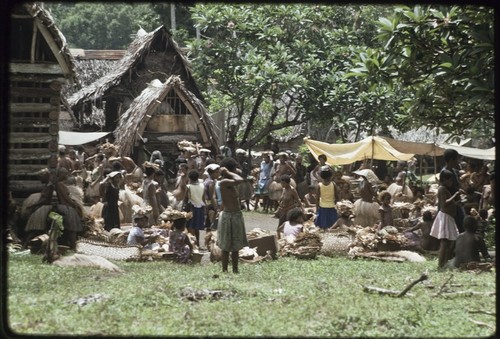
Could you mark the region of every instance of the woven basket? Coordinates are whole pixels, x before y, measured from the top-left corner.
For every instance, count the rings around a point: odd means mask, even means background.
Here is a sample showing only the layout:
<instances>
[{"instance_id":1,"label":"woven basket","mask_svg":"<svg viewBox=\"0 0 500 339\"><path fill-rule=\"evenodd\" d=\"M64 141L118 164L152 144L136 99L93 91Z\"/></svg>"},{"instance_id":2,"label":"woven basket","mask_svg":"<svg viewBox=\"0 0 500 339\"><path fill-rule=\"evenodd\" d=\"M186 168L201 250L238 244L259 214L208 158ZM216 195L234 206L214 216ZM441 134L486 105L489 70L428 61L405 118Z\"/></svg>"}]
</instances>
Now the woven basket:
<instances>
[{"instance_id":1,"label":"woven basket","mask_svg":"<svg viewBox=\"0 0 500 339\"><path fill-rule=\"evenodd\" d=\"M326 256L341 255L348 255L349 246L352 242L352 238L344 236L339 236L335 234L329 233L321 233L320 236L323 244L319 253Z\"/></svg>"},{"instance_id":2,"label":"woven basket","mask_svg":"<svg viewBox=\"0 0 500 339\"><path fill-rule=\"evenodd\" d=\"M132 257L141 257L141 249L137 246L128 246L112 244L84 239L80 239L76 244L76 249L77 253L81 253L91 255L95 255L100 256L107 259L116 260L126 260Z\"/></svg>"}]
</instances>

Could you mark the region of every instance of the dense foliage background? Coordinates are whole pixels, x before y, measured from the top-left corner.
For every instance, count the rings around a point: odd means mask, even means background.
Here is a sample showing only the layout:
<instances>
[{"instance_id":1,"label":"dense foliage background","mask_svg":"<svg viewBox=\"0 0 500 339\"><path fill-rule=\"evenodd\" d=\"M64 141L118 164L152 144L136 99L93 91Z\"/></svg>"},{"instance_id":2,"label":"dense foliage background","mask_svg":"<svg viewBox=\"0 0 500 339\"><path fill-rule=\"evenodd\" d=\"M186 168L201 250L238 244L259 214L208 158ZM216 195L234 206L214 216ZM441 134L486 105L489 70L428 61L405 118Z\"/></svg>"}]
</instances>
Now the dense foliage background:
<instances>
[{"instance_id":1,"label":"dense foliage background","mask_svg":"<svg viewBox=\"0 0 500 339\"><path fill-rule=\"evenodd\" d=\"M477 6L452 6L430 5L421 6L329 5L303 4L271 5L202 3L194 5L176 5L174 38L183 46L187 45L196 81L204 94L209 112L225 114L227 139L234 139L243 149L260 143L269 135L290 137L301 132L327 142L356 141L363 134L381 133L391 136L391 126L404 133L420 127L434 128L438 132L464 137L491 138L494 126L494 14L492 8ZM90 49L125 49L140 28L150 31L162 24L171 29L172 8L169 3L156 4L144 3L47 3L71 47Z\"/></svg>"}]
</instances>

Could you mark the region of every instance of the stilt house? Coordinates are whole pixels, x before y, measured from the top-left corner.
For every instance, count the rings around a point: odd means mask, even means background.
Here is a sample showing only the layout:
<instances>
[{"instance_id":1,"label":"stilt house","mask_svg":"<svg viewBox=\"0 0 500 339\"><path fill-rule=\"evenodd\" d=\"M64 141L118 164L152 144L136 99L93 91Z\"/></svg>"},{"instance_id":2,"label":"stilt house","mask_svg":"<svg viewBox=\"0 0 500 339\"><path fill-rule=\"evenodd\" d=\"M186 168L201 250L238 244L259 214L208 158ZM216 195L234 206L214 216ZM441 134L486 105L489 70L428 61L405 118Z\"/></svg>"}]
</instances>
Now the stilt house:
<instances>
[{"instance_id":1,"label":"stilt house","mask_svg":"<svg viewBox=\"0 0 500 339\"><path fill-rule=\"evenodd\" d=\"M9 158L8 171L9 187L14 198L23 198L34 192L39 192L43 187L36 172L44 168L55 169L57 165L59 118L61 106L61 90L64 85L76 82L74 60L70 53L64 37L55 24L49 12L34 3L25 3L13 9L11 13L11 25L9 71L10 92L9 97Z\"/></svg>"}]
</instances>

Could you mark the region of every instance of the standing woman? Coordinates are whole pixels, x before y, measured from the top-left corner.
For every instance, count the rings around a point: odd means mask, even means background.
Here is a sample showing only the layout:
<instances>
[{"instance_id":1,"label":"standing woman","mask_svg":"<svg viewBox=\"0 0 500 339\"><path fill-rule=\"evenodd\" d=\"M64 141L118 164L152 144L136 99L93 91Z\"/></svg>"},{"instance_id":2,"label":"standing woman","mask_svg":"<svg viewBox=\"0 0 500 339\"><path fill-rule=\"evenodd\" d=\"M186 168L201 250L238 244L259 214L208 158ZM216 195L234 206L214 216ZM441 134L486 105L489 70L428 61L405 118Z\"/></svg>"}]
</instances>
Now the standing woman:
<instances>
[{"instance_id":1,"label":"standing woman","mask_svg":"<svg viewBox=\"0 0 500 339\"><path fill-rule=\"evenodd\" d=\"M304 199L305 196L308 192L308 185L306 180L307 172L307 168L303 165L302 160L302 156L298 154L295 160L295 166L296 172L294 176L295 181L297 186L296 185L297 192L299 195L300 199Z\"/></svg>"},{"instance_id":2,"label":"standing woman","mask_svg":"<svg viewBox=\"0 0 500 339\"><path fill-rule=\"evenodd\" d=\"M118 171L114 171L109 173L106 179L102 182L100 186L103 205L102 214L104 221L104 226L105 230L109 231L113 228L120 228L120 216L118 203L119 199L119 192L123 179L122 173Z\"/></svg>"},{"instance_id":3,"label":"standing woman","mask_svg":"<svg viewBox=\"0 0 500 339\"><path fill-rule=\"evenodd\" d=\"M81 220L83 219L84 215L83 206L79 205L76 201L71 198L68 188L65 183L69 174L66 168L57 168L57 181L54 188L57 195L58 203L56 210L56 212L63 216L63 221L64 229L62 238L66 240L69 246L72 250L76 250L76 242L78 233L84 231L84 226Z\"/></svg>"},{"instance_id":4,"label":"standing woman","mask_svg":"<svg viewBox=\"0 0 500 339\"><path fill-rule=\"evenodd\" d=\"M91 174L91 181L86 191L87 197L92 204L97 203L100 199L100 188L99 190L100 183L104 177L104 154L100 153L96 157L94 162L94 166Z\"/></svg>"},{"instance_id":5,"label":"standing woman","mask_svg":"<svg viewBox=\"0 0 500 339\"><path fill-rule=\"evenodd\" d=\"M146 204L152 207L152 213L149 218L149 224L156 224L158 220L160 213L160 206L158 201L156 192L157 188L157 183L154 179L155 169L151 163L145 162L143 166L144 166L144 172L146 176L143 181L142 186L142 193L144 201Z\"/></svg>"},{"instance_id":6,"label":"standing woman","mask_svg":"<svg viewBox=\"0 0 500 339\"><path fill-rule=\"evenodd\" d=\"M440 172L440 179L441 183L438 189L437 195L439 211L433 223L430 234L433 237L439 239L440 243L438 262L438 269L442 269L449 259L453 258L453 245L459 233L455 219L456 211L458 207L455 200L458 195L463 193L462 189L457 190L453 195L450 192L454 183L454 173L445 169Z\"/></svg>"},{"instance_id":7,"label":"standing woman","mask_svg":"<svg viewBox=\"0 0 500 339\"><path fill-rule=\"evenodd\" d=\"M289 175L283 174L280 179L280 183L283 188L283 192L281 197L279 201L279 205L278 209L274 215L279 218L278 226L282 225L287 220L287 216L289 211L294 208L298 208L302 211L302 204L299 196L297 192L291 185L291 180Z\"/></svg>"},{"instance_id":8,"label":"standing woman","mask_svg":"<svg viewBox=\"0 0 500 339\"><path fill-rule=\"evenodd\" d=\"M237 161L231 158L224 158L220 164L221 168L220 172L222 177L220 181L220 187L223 209L220 215L218 229L218 234L217 245L222 249L222 272L228 272L229 255L231 256L232 268L233 273L238 273L239 250L248 245L248 241L246 235L244 219L236 186L245 180L236 173Z\"/></svg>"},{"instance_id":9,"label":"standing woman","mask_svg":"<svg viewBox=\"0 0 500 339\"><path fill-rule=\"evenodd\" d=\"M317 185L317 197L318 197L316 206L317 210L317 216L314 224L322 229L327 229L333 226L337 220L338 216L335 206L339 196L339 191L337 185L332 181L333 175L333 170L329 165L323 165L320 169L319 175L322 181Z\"/></svg>"},{"instance_id":10,"label":"standing woman","mask_svg":"<svg viewBox=\"0 0 500 339\"><path fill-rule=\"evenodd\" d=\"M263 211L267 212L270 204L269 199L269 186L272 180L272 176L271 174L273 167L273 160L271 159L271 155L269 151L262 153L262 161L260 165L260 169L259 178L255 192L255 210L257 210L259 202L259 197L262 197L263 201Z\"/></svg>"},{"instance_id":11,"label":"standing woman","mask_svg":"<svg viewBox=\"0 0 500 339\"><path fill-rule=\"evenodd\" d=\"M181 210L182 206L183 200L186 194L187 186L189 180L187 172L188 168L187 163L183 162L178 164L178 168L176 180L175 188L172 193L174 198L172 205L173 209Z\"/></svg>"},{"instance_id":12,"label":"standing woman","mask_svg":"<svg viewBox=\"0 0 500 339\"><path fill-rule=\"evenodd\" d=\"M310 173L310 180L312 185L316 186L321 182L320 173L320 169L324 166L326 165L327 158L325 154L321 154L319 155L318 156L318 164L314 167Z\"/></svg>"}]
</instances>

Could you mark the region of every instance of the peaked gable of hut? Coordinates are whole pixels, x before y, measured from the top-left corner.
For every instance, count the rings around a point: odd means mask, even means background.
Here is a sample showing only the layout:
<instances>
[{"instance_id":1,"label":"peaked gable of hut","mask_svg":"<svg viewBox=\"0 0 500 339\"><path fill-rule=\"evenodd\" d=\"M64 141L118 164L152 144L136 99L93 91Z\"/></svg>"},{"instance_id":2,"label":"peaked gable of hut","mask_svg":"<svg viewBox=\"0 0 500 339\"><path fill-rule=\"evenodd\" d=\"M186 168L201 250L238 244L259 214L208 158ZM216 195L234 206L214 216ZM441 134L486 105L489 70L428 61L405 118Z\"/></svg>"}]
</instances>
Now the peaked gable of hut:
<instances>
[{"instance_id":1,"label":"peaked gable of hut","mask_svg":"<svg viewBox=\"0 0 500 339\"><path fill-rule=\"evenodd\" d=\"M159 78L165 80L172 75L177 75L184 81L188 90L202 100L202 96L192 77L189 62L164 26L160 26L152 32L142 35L138 35L129 46L123 58L119 60L111 72L70 96L68 100L76 116L80 118L81 114L92 115L92 106L99 108L108 106L105 111L106 119L106 130L113 130L115 126L109 121L116 121L119 117L128 107L135 96L142 92L153 79Z\"/></svg>"},{"instance_id":2,"label":"peaked gable of hut","mask_svg":"<svg viewBox=\"0 0 500 339\"><path fill-rule=\"evenodd\" d=\"M44 74L62 76L59 82L69 84L78 83L76 71L75 60L70 51L64 36L58 28L49 12L36 3L26 3L13 9L11 16L11 40L10 73L29 73L36 74L41 72ZM32 65L44 63L46 67L34 66Z\"/></svg>"},{"instance_id":3,"label":"peaked gable of hut","mask_svg":"<svg viewBox=\"0 0 500 339\"><path fill-rule=\"evenodd\" d=\"M147 87L132 103L127 111L120 117L117 128L114 132L115 138L115 143L118 147L122 156L129 156L133 151L134 146L140 137L143 136L149 122L160 111L166 111L167 114L172 108L173 101L169 101L175 96L184 106L186 111L177 109L177 111L182 111L179 115L192 115L195 127L201 135L204 146L218 149L219 143L217 129L212 119L207 113L201 101L191 92L186 88L179 76L172 76L163 83L156 79L150 82ZM176 146L176 142L181 140L171 139L170 143ZM170 127L173 125L169 120L167 123ZM159 134L164 136L169 133L160 133ZM164 108L160 108L163 104Z\"/></svg>"}]
</instances>

